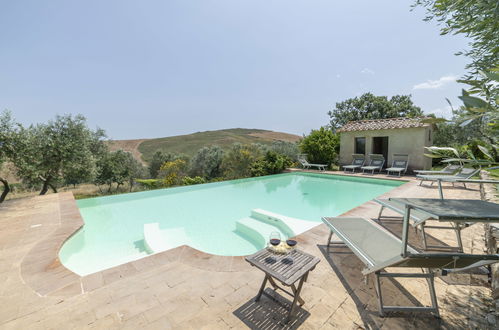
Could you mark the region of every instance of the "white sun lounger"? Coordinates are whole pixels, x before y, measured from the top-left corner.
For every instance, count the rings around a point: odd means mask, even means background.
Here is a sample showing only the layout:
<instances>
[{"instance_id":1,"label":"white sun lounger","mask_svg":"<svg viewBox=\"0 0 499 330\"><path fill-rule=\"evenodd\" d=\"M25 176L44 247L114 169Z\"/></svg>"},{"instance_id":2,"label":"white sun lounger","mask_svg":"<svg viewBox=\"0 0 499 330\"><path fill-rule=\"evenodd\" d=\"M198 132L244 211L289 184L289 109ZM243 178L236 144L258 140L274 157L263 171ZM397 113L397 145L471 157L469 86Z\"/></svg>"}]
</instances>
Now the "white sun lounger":
<instances>
[{"instance_id":1,"label":"white sun lounger","mask_svg":"<svg viewBox=\"0 0 499 330\"><path fill-rule=\"evenodd\" d=\"M458 170L462 168L462 166L461 165L457 165L449 164L443 169L439 171L427 170L417 170L413 171L417 174L422 175L450 175L454 173Z\"/></svg>"},{"instance_id":2,"label":"white sun lounger","mask_svg":"<svg viewBox=\"0 0 499 330\"><path fill-rule=\"evenodd\" d=\"M421 185L423 181L433 181L431 182L439 181L450 182L454 184L460 180L464 180L471 179L475 175L480 172L480 169L466 168L461 168L456 174L452 175L425 175L417 174L417 178L421 179L420 184ZM463 182L464 187L466 188L466 184L467 183Z\"/></svg>"},{"instance_id":3,"label":"white sun lounger","mask_svg":"<svg viewBox=\"0 0 499 330\"><path fill-rule=\"evenodd\" d=\"M350 169L354 173L356 169L360 169L365 163L365 156L362 154L353 154L353 159L352 164L343 166L343 170L346 172Z\"/></svg>"},{"instance_id":4,"label":"white sun lounger","mask_svg":"<svg viewBox=\"0 0 499 330\"><path fill-rule=\"evenodd\" d=\"M421 253L408 245L406 238L400 239L372 220L361 218L331 218L325 217L321 220L329 227L330 233L327 243L327 250L330 251L330 246L340 244L348 246L351 250L367 267L361 272L366 276L374 273L375 279L375 287L378 299L379 312L382 317L388 311L408 312L430 312L439 317L438 305L434 282L434 276L443 276L450 272L457 272L493 263L499 261L499 255L476 255L457 253ZM380 277L395 278L425 278L428 284L431 301L431 306L388 306L384 304ZM391 267L404 268L420 268L424 269L423 273L405 272L390 273L384 270ZM341 241L332 241L333 234L338 237Z\"/></svg>"},{"instance_id":5,"label":"white sun lounger","mask_svg":"<svg viewBox=\"0 0 499 330\"><path fill-rule=\"evenodd\" d=\"M408 168L409 162L409 155L405 154L393 154L393 160L392 165L391 167L386 169L388 176L391 172L396 173L397 173L400 178L401 174L405 174ZM400 159L400 158L404 158L405 159Z\"/></svg>"},{"instance_id":6,"label":"white sun lounger","mask_svg":"<svg viewBox=\"0 0 499 330\"><path fill-rule=\"evenodd\" d=\"M298 158L298 160L302 166L306 169L311 169L309 168L314 167L321 171L325 171L328 165L326 164L319 164L309 163L305 155L300 155Z\"/></svg>"},{"instance_id":7,"label":"white sun lounger","mask_svg":"<svg viewBox=\"0 0 499 330\"><path fill-rule=\"evenodd\" d=\"M382 169L385 162L383 155L376 154L372 154L368 157L370 158L370 162L368 166L365 166L361 167L361 168L364 174L367 169L367 171L371 171L373 175L376 170L380 172Z\"/></svg>"}]
</instances>

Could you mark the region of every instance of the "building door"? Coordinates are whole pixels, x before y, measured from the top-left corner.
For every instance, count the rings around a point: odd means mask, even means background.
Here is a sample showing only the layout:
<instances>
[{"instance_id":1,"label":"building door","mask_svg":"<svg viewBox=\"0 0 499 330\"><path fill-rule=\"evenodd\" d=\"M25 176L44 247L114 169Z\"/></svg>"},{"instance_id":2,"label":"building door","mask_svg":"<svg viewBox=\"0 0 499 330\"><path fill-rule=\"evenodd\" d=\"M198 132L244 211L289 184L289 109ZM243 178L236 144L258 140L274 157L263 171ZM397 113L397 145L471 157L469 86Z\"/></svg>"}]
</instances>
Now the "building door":
<instances>
[{"instance_id":1,"label":"building door","mask_svg":"<svg viewBox=\"0 0 499 330\"><path fill-rule=\"evenodd\" d=\"M388 137L373 137L372 144L372 153L375 154L382 154L385 159L385 165L384 163L385 168L387 166L388 158Z\"/></svg>"}]
</instances>

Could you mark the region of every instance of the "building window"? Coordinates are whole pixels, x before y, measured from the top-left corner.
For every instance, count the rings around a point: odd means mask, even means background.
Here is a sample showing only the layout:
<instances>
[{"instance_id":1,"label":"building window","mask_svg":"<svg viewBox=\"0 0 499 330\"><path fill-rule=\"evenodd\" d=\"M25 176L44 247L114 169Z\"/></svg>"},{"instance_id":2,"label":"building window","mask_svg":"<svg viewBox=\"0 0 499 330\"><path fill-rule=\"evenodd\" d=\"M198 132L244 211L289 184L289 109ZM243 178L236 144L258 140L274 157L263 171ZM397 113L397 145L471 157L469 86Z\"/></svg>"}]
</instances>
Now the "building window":
<instances>
[{"instance_id":1,"label":"building window","mask_svg":"<svg viewBox=\"0 0 499 330\"><path fill-rule=\"evenodd\" d=\"M365 154L366 138L364 137L356 137L355 140L355 149L354 153L359 154Z\"/></svg>"}]
</instances>

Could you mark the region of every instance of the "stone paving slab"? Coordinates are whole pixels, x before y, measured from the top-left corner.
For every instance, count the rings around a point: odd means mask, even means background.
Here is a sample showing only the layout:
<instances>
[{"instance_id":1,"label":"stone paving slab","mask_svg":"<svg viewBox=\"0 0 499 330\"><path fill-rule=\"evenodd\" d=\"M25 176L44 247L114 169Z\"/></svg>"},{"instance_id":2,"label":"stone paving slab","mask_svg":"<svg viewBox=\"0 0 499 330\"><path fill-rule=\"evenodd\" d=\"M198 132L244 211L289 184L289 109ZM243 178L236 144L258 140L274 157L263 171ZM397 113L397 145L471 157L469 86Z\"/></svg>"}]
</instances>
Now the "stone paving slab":
<instances>
[{"instance_id":1,"label":"stone paving slab","mask_svg":"<svg viewBox=\"0 0 499 330\"><path fill-rule=\"evenodd\" d=\"M56 257L60 247L83 223L71 193L63 193L8 201L0 205L0 319L1 329L138 329L197 329L246 328L279 329L284 327L279 323L286 314L281 305L265 297L259 304L253 301L262 279L263 274L246 263L242 257L225 257L209 255L186 246L180 247L100 272L81 277L64 268ZM286 328L315 329L352 328L494 328L485 319L490 301L490 290L485 276L468 274L436 278L436 288L442 316L441 321L424 314L392 314L384 318L378 317L375 292L371 280L366 284L361 274L362 264L347 248L335 248L329 254L324 246L328 233L326 225L319 225L297 237L300 248L320 258L321 262L311 274L301 293L306 303L300 311L299 316ZM421 279L383 279L384 295L395 304L405 303L424 304L429 302L425 281ZM409 182L387 193L382 197L438 197L437 187L421 187L409 177ZM483 225L475 225L463 230L463 242L467 252L483 253ZM471 189L445 188L446 198L479 198L478 186L471 185ZM377 217L379 204L368 202L346 213L347 216ZM428 233L436 243L453 244L456 239L452 231L428 229ZM382 221L383 225L398 235L401 230L399 221ZM410 243L420 247L419 237L411 230ZM287 297L277 295L276 299L285 305Z\"/></svg>"}]
</instances>

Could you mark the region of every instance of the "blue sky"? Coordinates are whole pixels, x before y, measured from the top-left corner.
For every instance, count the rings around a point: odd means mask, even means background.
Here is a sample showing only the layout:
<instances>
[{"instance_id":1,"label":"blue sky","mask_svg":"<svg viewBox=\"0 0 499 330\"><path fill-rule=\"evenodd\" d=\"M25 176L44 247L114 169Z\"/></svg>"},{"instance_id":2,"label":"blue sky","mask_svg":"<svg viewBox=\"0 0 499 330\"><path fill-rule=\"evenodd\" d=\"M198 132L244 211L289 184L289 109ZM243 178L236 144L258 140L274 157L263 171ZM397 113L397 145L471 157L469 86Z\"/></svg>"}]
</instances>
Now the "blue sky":
<instances>
[{"instance_id":1,"label":"blue sky","mask_svg":"<svg viewBox=\"0 0 499 330\"><path fill-rule=\"evenodd\" d=\"M412 94L414 102L428 113L449 114L446 96L458 105L457 97L462 87L454 81L465 72L466 59L452 54L466 48L466 39L454 36L440 36L436 24L422 21L424 10L409 11L412 0L345 1L247 0L93 1L7 1L0 1L0 109L10 109L18 121L27 124L47 121L57 114L80 113L86 116L91 127L100 126L114 139L161 137L208 130L237 127L260 128L303 134L328 123L327 113L337 102L369 92L380 95Z\"/></svg>"}]
</instances>

